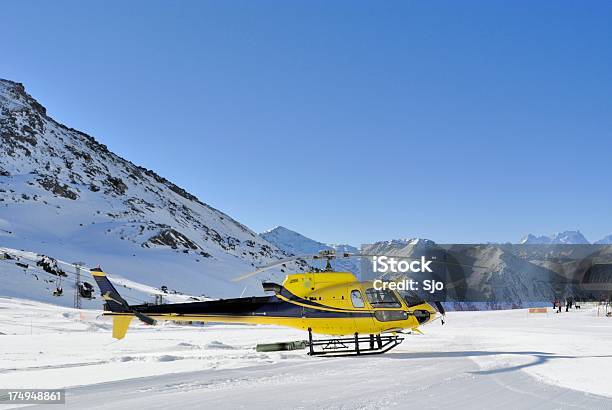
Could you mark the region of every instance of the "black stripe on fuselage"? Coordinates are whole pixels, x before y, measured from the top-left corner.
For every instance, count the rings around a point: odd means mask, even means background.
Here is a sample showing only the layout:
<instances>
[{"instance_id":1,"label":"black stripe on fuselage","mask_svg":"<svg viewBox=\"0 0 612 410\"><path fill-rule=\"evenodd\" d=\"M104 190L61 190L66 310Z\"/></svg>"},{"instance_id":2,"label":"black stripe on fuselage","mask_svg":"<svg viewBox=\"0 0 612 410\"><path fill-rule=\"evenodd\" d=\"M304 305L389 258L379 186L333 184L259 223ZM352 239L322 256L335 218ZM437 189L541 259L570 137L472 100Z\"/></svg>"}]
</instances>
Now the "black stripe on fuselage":
<instances>
[{"instance_id":1,"label":"black stripe on fuselage","mask_svg":"<svg viewBox=\"0 0 612 410\"><path fill-rule=\"evenodd\" d=\"M328 318L351 317L372 317L372 312L348 311L330 311L318 309L314 307L304 307L279 299L275 296L267 297L251 297L199 302L183 303L160 305L136 305L131 307L139 312L152 315L161 314L172 314L190 316L206 315L217 316L259 316L282 317ZM324 308L334 309L333 308L319 305Z\"/></svg>"},{"instance_id":2,"label":"black stripe on fuselage","mask_svg":"<svg viewBox=\"0 0 612 410\"><path fill-rule=\"evenodd\" d=\"M349 309L340 308L324 305L315 301L310 300L302 298L292 293L285 288L281 286L280 295L290 301L298 303L305 305L314 309L320 308L327 309L333 309L337 311L350 312L356 312L355 310Z\"/></svg>"}]
</instances>

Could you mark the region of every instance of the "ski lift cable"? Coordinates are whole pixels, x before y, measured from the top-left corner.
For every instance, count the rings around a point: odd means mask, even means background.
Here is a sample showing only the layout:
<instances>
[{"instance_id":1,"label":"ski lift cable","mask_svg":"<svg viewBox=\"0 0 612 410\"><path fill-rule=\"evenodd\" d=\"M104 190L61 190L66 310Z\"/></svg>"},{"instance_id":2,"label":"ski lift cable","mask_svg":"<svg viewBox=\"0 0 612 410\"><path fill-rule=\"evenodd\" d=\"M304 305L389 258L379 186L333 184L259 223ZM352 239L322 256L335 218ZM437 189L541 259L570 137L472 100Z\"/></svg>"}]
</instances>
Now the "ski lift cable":
<instances>
[{"instance_id":1,"label":"ski lift cable","mask_svg":"<svg viewBox=\"0 0 612 410\"><path fill-rule=\"evenodd\" d=\"M56 280L56 282L61 275L55 275L44 270L40 267L36 265L28 265L28 270L33 270L38 275L44 275ZM41 259L37 259L20 254L16 254L11 252L7 252L8 248L0 248L0 252L4 252L19 260L24 259L30 262L37 263ZM91 270L81 267L81 277L91 278L92 281L96 279L91 274ZM139 299L127 295L123 295L123 299L129 299L134 302L143 303L147 303L147 300ZM69 282L76 284L76 273L62 271L66 277L73 277ZM76 265L54 259L58 263L76 267ZM120 285L128 289L138 291L137 289L133 289L122 283ZM11 262L12 260L0 260L0 262Z\"/></svg>"},{"instance_id":2,"label":"ski lift cable","mask_svg":"<svg viewBox=\"0 0 612 410\"><path fill-rule=\"evenodd\" d=\"M28 270L33 271L33 274L44 276L46 276L52 279L57 280L58 276L45 271L39 267L35 266L29 266ZM130 299L133 301L143 303L147 303L147 301L139 299L126 295L123 296L126 299ZM63 280L76 285L76 278L65 277ZM8 261L0 260L0 262L6 262ZM71 277L76 275L70 274Z\"/></svg>"},{"instance_id":3,"label":"ski lift cable","mask_svg":"<svg viewBox=\"0 0 612 410\"><path fill-rule=\"evenodd\" d=\"M37 275L41 275L49 277L49 278L57 280L58 276L45 271L41 268L35 265L29 265L28 270L32 271ZM67 276L71 276L74 278L66 277L63 279L76 286L77 282L76 278L76 274L69 272L64 272ZM123 298L131 300L133 302L144 303L148 303L148 301L143 299L139 299L131 296L126 295L122 295ZM0 260L0 262L5 262L9 263L12 260ZM27 260L37 262L31 259L22 258ZM133 290L135 289L127 288Z\"/></svg>"},{"instance_id":4,"label":"ski lift cable","mask_svg":"<svg viewBox=\"0 0 612 410\"><path fill-rule=\"evenodd\" d=\"M34 263L38 263L44 255L37 254L33 252L20 251L8 248L0 247L0 252L3 252L20 259L24 259ZM81 271L81 275L84 275L94 280L93 276L91 274L91 268L67 262L54 258L48 257L55 261L59 265L67 266L75 269L79 268ZM167 294L153 287L146 285L149 289L146 291L132 288L124 283L115 281L111 278L109 278L112 282L125 288L145 293L149 293L153 295L165 295ZM62 271L67 275L77 276L76 273ZM38 257L34 257L24 254L26 253L32 253ZM185 297L189 297L189 295L185 295Z\"/></svg>"},{"instance_id":5,"label":"ski lift cable","mask_svg":"<svg viewBox=\"0 0 612 410\"><path fill-rule=\"evenodd\" d=\"M0 247L0 252L3 252L19 259L24 259L37 264L43 257L47 257L55 261L56 265L61 265L81 270L81 274L95 280L91 274L91 268L77 264L67 262L38 253L8 248ZM130 290L150 295L158 295L164 297L168 295L168 293L152 286L137 283L123 277L124 280L119 280L109 277L109 280L117 285ZM199 297L182 293L175 293L176 296L185 300L199 300ZM61 271L68 276L69 275L76 276L76 273ZM132 283L132 285L124 283L127 281ZM143 303L147 303L145 300Z\"/></svg>"},{"instance_id":6,"label":"ski lift cable","mask_svg":"<svg viewBox=\"0 0 612 410\"><path fill-rule=\"evenodd\" d=\"M81 265L64 261L44 255L33 252L24 251L8 248L0 247L0 252L4 252L19 259L24 259L34 263L38 263L45 256L55 261L57 265L63 265L75 269L79 268L81 271L81 276L85 276L95 280L91 274L91 268ZM121 278L125 280L118 280L109 276L109 280L118 286L138 292L150 295L158 295L164 297L168 295L168 293L152 286L134 282L126 278ZM194 299L198 301L199 297L182 293L175 293L176 296L182 299L187 300ZM76 273L62 271L67 275L76 276ZM124 283L127 281L132 283L132 285ZM147 303L145 300L143 303Z\"/></svg>"}]
</instances>

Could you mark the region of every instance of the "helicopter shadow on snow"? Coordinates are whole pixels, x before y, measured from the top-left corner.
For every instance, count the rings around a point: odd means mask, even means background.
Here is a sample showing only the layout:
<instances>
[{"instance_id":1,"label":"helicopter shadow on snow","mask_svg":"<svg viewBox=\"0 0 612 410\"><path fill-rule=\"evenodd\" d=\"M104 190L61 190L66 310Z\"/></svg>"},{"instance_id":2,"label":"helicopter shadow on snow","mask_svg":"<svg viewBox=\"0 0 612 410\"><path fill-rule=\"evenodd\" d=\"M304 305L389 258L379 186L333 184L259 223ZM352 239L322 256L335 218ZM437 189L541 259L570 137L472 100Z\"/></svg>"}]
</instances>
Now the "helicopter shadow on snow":
<instances>
[{"instance_id":1,"label":"helicopter shadow on snow","mask_svg":"<svg viewBox=\"0 0 612 410\"><path fill-rule=\"evenodd\" d=\"M612 355L591 355L585 356L563 355L559 355L552 353L536 351L486 351L470 350L468 351L429 352L419 352L409 353L393 352L389 353L384 357L394 359L405 359L443 358L464 357L508 355L530 356L535 359L530 362L507 367L501 367L492 369L468 372L472 374L485 375L489 375L516 371L525 368L541 365L555 359L573 359L596 358L610 358Z\"/></svg>"}]
</instances>

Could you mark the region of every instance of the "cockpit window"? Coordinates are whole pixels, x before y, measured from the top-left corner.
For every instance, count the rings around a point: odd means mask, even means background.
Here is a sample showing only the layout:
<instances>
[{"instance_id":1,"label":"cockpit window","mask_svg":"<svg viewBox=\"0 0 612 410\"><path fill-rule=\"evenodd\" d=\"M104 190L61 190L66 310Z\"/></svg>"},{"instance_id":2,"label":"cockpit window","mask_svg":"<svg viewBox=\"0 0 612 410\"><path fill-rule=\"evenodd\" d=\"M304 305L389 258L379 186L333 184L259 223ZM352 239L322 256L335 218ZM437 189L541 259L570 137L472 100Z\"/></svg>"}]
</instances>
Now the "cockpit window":
<instances>
[{"instance_id":1,"label":"cockpit window","mask_svg":"<svg viewBox=\"0 0 612 410\"><path fill-rule=\"evenodd\" d=\"M358 290L352 290L351 293L351 299L352 303L355 308L362 308L365 306L361 292Z\"/></svg>"},{"instance_id":2,"label":"cockpit window","mask_svg":"<svg viewBox=\"0 0 612 410\"><path fill-rule=\"evenodd\" d=\"M401 295L405 301L408 307L412 307L425 303L424 300L417 294L418 293L405 291L406 292L401 292Z\"/></svg>"},{"instance_id":3,"label":"cockpit window","mask_svg":"<svg viewBox=\"0 0 612 410\"><path fill-rule=\"evenodd\" d=\"M401 303L398 300L393 292L389 289L385 289L377 290L373 288L366 289L366 295L369 302L374 308L397 308L401 307Z\"/></svg>"}]
</instances>

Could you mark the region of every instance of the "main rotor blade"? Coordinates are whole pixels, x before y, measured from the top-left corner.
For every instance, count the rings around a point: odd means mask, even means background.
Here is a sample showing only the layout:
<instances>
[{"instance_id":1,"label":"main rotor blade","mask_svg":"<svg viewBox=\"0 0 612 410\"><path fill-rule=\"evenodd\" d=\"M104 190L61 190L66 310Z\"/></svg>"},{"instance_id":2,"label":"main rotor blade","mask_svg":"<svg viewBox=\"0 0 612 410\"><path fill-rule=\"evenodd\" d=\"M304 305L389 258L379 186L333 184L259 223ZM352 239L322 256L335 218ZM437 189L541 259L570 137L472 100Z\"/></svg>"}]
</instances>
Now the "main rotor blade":
<instances>
[{"instance_id":1,"label":"main rotor blade","mask_svg":"<svg viewBox=\"0 0 612 410\"><path fill-rule=\"evenodd\" d=\"M440 301L436 301L434 302L437 309L441 315L445 316L446 313L444 308L441 302Z\"/></svg>"},{"instance_id":2,"label":"main rotor blade","mask_svg":"<svg viewBox=\"0 0 612 410\"><path fill-rule=\"evenodd\" d=\"M269 264L259 266L256 270L239 276L232 279L233 282L238 282L253 276L266 270L286 263L295 261L300 260L311 259L315 260L322 259L331 259L339 257L349 257L350 253L344 253L340 254L320 254L300 255L296 255L273 262Z\"/></svg>"},{"instance_id":3,"label":"main rotor blade","mask_svg":"<svg viewBox=\"0 0 612 410\"><path fill-rule=\"evenodd\" d=\"M286 258L265 265L261 265L255 270L232 279L233 282L238 282L258 274L269 269L292 261L310 259L316 260L321 259L331 259L361 257L378 257L385 256L399 259L420 260L421 256L417 257L385 254L376 254L354 253L343 252L341 253L307 255L299 255ZM432 259L431 264L442 264L475 268L490 269L490 267L458 263L458 262L443 261Z\"/></svg>"},{"instance_id":4,"label":"main rotor blade","mask_svg":"<svg viewBox=\"0 0 612 410\"><path fill-rule=\"evenodd\" d=\"M290 262L302 259L310 259L315 255L309 255L307 256L294 256L278 260L274 262L264 265L260 266L254 271L239 276L232 279L233 282L238 282L253 276L264 271L277 266Z\"/></svg>"}]
</instances>

